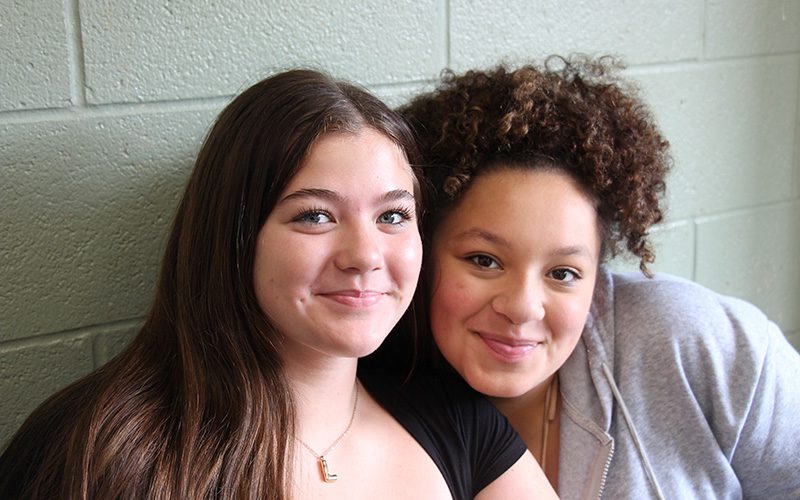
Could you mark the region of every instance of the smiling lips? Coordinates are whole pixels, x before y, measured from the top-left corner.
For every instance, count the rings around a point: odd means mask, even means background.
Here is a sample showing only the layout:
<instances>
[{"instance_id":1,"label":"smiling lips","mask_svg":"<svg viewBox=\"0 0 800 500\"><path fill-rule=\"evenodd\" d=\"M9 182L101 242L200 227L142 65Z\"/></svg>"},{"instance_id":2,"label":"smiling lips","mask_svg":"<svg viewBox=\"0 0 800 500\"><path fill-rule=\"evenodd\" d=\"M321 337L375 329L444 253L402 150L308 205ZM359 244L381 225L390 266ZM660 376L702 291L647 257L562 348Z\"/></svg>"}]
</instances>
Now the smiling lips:
<instances>
[{"instance_id":1,"label":"smiling lips","mask_svg":"<svg viewBox=\"0 0 800 500\"><path fill-rule=\"evenodd\" d=\"M518 361L524 358L534 351L543 342L528 340L512 340L481 334L476 332L492 354L493 354L502 361L510 363Z\"/></svg>"},{"instance_id":2,"label":"smiling lips","mask_svg":"<svg viewBox=\"0 0 800 500\"><path fill-rule=\"evenodd\" d=\"M319 295L343 305L355 308L366 308L375 305L386 295L382 292L370 290L336 290L330 292L320 293Z\"/></svg>"}]
</instances>

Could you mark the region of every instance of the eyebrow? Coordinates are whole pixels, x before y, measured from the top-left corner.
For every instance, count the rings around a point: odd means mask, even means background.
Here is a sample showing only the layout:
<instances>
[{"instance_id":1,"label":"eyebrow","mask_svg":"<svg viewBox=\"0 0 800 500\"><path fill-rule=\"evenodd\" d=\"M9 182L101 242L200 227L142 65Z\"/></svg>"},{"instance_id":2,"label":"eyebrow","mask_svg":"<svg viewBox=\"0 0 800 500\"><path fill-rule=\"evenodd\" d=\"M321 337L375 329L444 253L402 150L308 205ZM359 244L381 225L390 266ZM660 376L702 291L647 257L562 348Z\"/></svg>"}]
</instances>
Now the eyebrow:
<instances>
[{"instance_id":1,"label":"eyebrow","mask_svg":"<svg viewBox=\"0 0 800 500\"><path fill-rule=\"evenodd\" d=\"M332 190L316 188L305 188L289 193L278 202L281 203L295 199L309 198L309 197L326 199L333 201L344 201L344 197Z\"/></svg>"},{"instance_id":2,"label":"eyebrow","mask_svg":"<svg viewBox=\"0 0 800 500\"><path fill-rule=\"evenodd\" d=\"M316 188L303 188L288 194L281 199L279 203L294 199L299 199L312 197L325 199L336 202L346 202L347 198L335 191L326 189ZM394 189L383 194L380 199L381 202L403 200L413 201L415 198L413 194L404 189Z\"/></svg>"},{"instance_id":3,"label":"eyebrow","mask_svg":"<svg viewBox=\"0 0 800 500\"><path fill-rule=\"evenodd\" d=\"M403 200L414 201L415 197L412 193L404 189L396 189L386 192L382 197L382 201L392 201Z\"/></svg>"},{"instance_id":4,"label":"eyebrow","mask_svg":"<svg viewBox=\"0 0 800 500\"><path fill-rule=\"evenodd\" d=\"M591 253L587 247L583 245L572 245L558 248L552 251L550 255L557 256L564 256L581 255L590 256Z\"/></svg>"},{"instance_id":5,"label":"eyebrow","mask_svg":"<svg viewBox=\"0 0 800 500\"><path fill-rule=\"evenodd\" d=\"M471 228L455 235L455 239L458 240L481 239L500 246L510 247L511 243L506 239L494 233L478 228Z\"/></svg>"},{"instance_id":6,"label":"eyebrow","mask_svg":"<svg viewBox=\"0 0 800 500\"><path fill-rule=\"evenodd\" d=\"M512 246L511 241L493 232L478 228L471 228L455 235L454 239L461 241L472 239L481 239L493 244L509 248ZM584 245L570 245L557 248L550 252L550 256L563 257L575 255L580 255L591 256L590 250Z\"/></svg>"}]
</instances>

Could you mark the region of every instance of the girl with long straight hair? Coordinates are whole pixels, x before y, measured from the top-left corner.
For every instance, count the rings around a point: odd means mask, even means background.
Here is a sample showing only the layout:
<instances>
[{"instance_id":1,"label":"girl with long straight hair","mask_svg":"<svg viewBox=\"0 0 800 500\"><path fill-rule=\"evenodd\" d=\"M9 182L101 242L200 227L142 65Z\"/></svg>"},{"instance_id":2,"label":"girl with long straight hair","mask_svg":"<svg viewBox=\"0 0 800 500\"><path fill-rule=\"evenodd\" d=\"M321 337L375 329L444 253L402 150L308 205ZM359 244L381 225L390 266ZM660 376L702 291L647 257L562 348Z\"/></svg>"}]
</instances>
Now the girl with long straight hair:
<instances>
[{"instance_id":1,"label":"girl with long straight hair","mask_svg":"<svg viewBox=\"0 0 800 500\"><path fill-rule=\"evenodd\" d=\"M0 457L0 498L147 498L170 499L235 498L366 498L516 496L548 491L546 480L518 437L486 401L464 392L426 399L442 404L416 408L414 394L385 384L365 389L356 376L357 359L375 350L406 311L414 292L421 264L421 244L416 220L422 199L416 175L417 154L412 136L401 118L364 90L311 70L293 70L265 79L243 92L223 110L202 146L172 226L152 307L137 338L114 360L51 397L30 416ZM424 440L417 428L429 429L433 422L444 430L433 439ZM406 408L402 421L392 415Z\"/></svg>"}]
</instances>

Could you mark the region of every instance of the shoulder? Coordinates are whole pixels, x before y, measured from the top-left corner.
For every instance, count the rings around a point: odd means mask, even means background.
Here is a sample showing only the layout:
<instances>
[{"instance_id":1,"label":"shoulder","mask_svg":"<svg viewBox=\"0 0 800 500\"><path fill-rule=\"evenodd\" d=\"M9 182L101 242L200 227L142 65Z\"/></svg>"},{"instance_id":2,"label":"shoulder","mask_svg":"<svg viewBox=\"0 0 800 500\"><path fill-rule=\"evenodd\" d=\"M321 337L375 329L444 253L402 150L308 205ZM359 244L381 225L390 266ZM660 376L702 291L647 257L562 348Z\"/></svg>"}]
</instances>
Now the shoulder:
<instances>
[{"instance_id":1,"label":"shoulder","mask_svg":"<svg viewBox=\"0 0 800 500\"><path fill-rule=\"evenodd\" d=\"M607 273L601 285L593 313L592 326L586 335L594 336L595 343L605 350L604 357L612 368L615 378L629 392L642 393L650 404L655 400L663 401L665 408L679 400L690 400L707 414L725 402L737 401L736 417L725 416L730 421L743 419L764 375L776 371L787 372L793 369L784 362L776 362L782 357L798 357L780 331L759 309L743 300L721 295L693 282L665 275L658 275L650 279L636 275Z\"/></svg>"},{"instance_id":2,"label":"shoulder","mask_svg":"<svg viewBox=\"0 0 800 500\"><path fill-rule=\"evenodd\" d=\"M604 291L599 298L605 304L600 304L604 317L602 322L613 330L615 343L624 342L622 346L616 345L617 350L628 345L646 344L647 348L709 347L721 353L731 354L745 350L758 357L762 356L775 328L763 312L753 305L741 299L722 295L691 281L663 274L650 278L635 274L610 274Z\"/></svg>"},{"instance_id":3,"label":"shoulder","mask_svg":"<svg viewBox=\"0 0 800 500\"><path fill-rule=\"evenodd\" d=\"M365 370L359 369L359 376L363 384L373 396L423 447L440 469L456 498L471 498L512 466L526 451L525 445L502 414L483 396L474 391L456 374L448 370L416 370L412 377L400 383L374 369Z\"/></svg>"},{"instance_id":4,"label":"shoulder","mask_svg":"<svg viewBox=\"0 0 800 500\"><path fill-rule=\"evenodd\" d=\"M724 466L733 468L746 496L786 496L763 494L782 487L796 487L793 458L799 445L796 420L800 405L800 392L795 388L800 375L800 357L776 325L759 309L746 301L719 294L693 282L660 274L652 279L632 275L608 274L603 282L594 330L603 340L616 380L642 435L682 441L691 445L680 449L681 456L699 455L692 463L708 460L709 468L715 462L707 456L708 449L726 458ZM680 437L674 434L676 427L681 429Z\"/></svg>"},{"instance_id":5,"label":"shoulder","mask_svg":"<svg viewBox=\"0 0 800 500\"><path fill-rule=\"evenodd\" d=\"M88 380L83 380L60 391L41 404L26 420L12 437L0 456L0 498L18 498L27 497L29 491L40 492L35 497L59 497L65 484L65 473L67 458L66 449L79 416L85 408L87 400L93 392L87 385Z\"/></svg>"},{"instance_id":6,"label":"shoulder","mask_svg":"<svg viewBox=\"0 0 800 500\"><path fill-rule=\"evenodd\" d=\"M640 393L650 403L659 398L665 403L664 411L674 407L677 400L692 400L691 404L699 406L709 421L717 421L717 428L727 426L738 430L748 416L758 413L757 405L768 394L791 393L794 402L799 391L793 389L790 381L800 375L800 358L780 330L761 310L744 300L722 295L690 281L660 274L651 279L633 275L611 274L604 286L604 303L596 330L606 337L604 343L616 378L631 392Z\"/></svg>"},{"instance_id":7,"label":"shoulder","mask_svg":"<svg viewBox=\"0 0 800 500\"><path fill-rule=\"evenodd\" d=\"M632 274L609 274L613 285L612 299L619 312L626 314L638 314L634 309L638 306L645 310L637 312L647 318L672 317L676 318L685 317L694 320L705 318L704 323L734 319L738 321L757 322L765 326L767 318L757 307L741 299L720 294L692 281L665 274L657 274L651 278L647 278L638 273Z\"/></svg>"}]
</instances>

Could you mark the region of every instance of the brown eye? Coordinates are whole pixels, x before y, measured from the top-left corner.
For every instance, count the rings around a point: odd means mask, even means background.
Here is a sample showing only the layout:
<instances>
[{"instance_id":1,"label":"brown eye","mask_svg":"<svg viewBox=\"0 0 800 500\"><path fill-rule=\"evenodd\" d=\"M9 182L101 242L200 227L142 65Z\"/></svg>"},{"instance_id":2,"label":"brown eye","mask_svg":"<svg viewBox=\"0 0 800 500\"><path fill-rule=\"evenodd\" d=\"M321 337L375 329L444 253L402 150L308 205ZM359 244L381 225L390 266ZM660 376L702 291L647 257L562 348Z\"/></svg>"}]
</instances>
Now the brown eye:
<instances>
[{"instance_id":1,"label":"brown eye","mask_svg":"<svg viewBox=\"0 0 800 500\"><path fill-rule=\"evenodd\" d=\"M490 269L499 269L500 267L499 263L493 258L484 254L477 254L467 258L477 266L481 268Z\"/></svg>"},{"instance_id":2,"label":"brown eye","mask_svg":"<svg viewBox=\"0 0 800 500\"><path fill-rule=\"evenodd\" d=\"M581 278L576 272L570 269L564 268L556 268L548 274L554 279L560 282L566 283L570 283Z\"/></svg>"}]
</instances>

